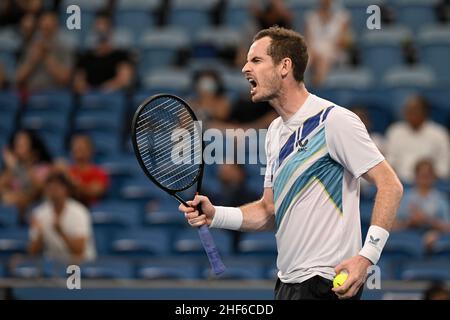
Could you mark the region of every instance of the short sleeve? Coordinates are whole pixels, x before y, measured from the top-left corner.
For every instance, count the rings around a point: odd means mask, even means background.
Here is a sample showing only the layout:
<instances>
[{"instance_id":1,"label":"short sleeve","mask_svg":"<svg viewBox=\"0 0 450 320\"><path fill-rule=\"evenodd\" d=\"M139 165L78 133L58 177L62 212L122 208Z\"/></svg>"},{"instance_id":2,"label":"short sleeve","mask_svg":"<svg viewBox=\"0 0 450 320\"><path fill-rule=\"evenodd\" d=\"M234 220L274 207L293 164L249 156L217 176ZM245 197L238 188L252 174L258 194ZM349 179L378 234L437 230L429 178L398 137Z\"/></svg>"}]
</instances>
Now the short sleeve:
<instances>
[{"instance_id":1,"label":"short sleeve","mask_svg":"<svg viewBox=\"0 0 450 320\"><path fill-rule=\"evenodd\" d=\"M384 160L384 158L371 139L365 126L356 114L341 107L334 107L331 111L327 119L326 126L326 138L328 150L331 157L349 171L355 178L359 177L370 169Z\"/></svg>"}]
</instances>

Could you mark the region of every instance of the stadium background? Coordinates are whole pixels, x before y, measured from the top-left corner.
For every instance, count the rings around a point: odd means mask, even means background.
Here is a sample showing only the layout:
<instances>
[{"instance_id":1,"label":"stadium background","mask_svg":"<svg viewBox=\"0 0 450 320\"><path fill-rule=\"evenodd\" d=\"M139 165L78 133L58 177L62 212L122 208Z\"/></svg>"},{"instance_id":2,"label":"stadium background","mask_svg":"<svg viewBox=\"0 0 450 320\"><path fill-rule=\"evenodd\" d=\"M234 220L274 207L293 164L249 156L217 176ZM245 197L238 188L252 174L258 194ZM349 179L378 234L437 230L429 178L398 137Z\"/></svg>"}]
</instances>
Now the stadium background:
<instances>
[{"instance_id":1,"label":"stadium background","mask_svg":"<svg viewBox=\"0 0 450 320\"><path fill-rule=\"evenodd\" d=\"M62 40L79 55L92 46L91 30L97 11L106 10L114 21L114 46L129 51L135 70L132 86L125 90L109 93L94 91L78 95L70 89L58 89L26 93L15 87L13 80L22 47L17 25L4 23L0 28L0 60L10 84L0 92L0 145L2 149L18 128L34 129L46 144L54 158L62 157L69 158L69 141L73 133L79 131L88 132L95 143L95 161L108 171L111 182L106 195L91 207L98 259L81 267L83 290L65 290L66 269L43 258L24 257L28 240L28 225L20 224L15 207L0 203L0 284L4 298L106 298L193 299L238 298L271 299L275 276L276 250L273 233L249 233L237 238L231 232L214 230L214 236L229 269L223 279L211 279L208 263L195 231L187 227L175 201L163 194L143 176L134 158L129 136L130 118L141 101L153 93L170 92L189 99L195 91L193 76L197 70L216 69L224 82L225 92L232 105L248 93L249 87L239 68L230 63L229 55L240 47L247 48L256 24L248 7L249 1L174 0L166 7L161 0L135 1L42 1L42 7L57 10L60 20L59 30ZM356 104L366 106L373 125L373 131L383 134L389 125L401 118L401 110L406 99L413 93L423 93L431 102L431 118L448 128L450 117L450 24L439 23L436 8L437 1L404 0L388 1L338 0L351 14L351 24L357 50L356 61L335 67L320 86L307 85L312 92L347 107ZM382 290L366 290L364 296L369 299L420 298L431 280L450 281L450 237L443 237L436 252L426 256L422 248L420 236L413 232L392 233L379 264L382 272ZM369 31L366 27L366 8L372 4L387 4L396 17L395 22L380 31ZM286 0L285 5L293 15L292 28L303 32L306 11L314 9L318 2L307 0ZM262 190L262 177L259 173L260 165L244 165L246 176L245 187L257 196ZM206 167L204 186L205 192L221 194L217 165ZM66 7L71 4L79 4L81 11L81 30L66 30ZM363 233L369 225L373 196L368 195L361 202ZM413 64L405 56L405 42L417 50L419 56ZM439 181L438 188L450 195L450 181Z\"/></svg>"}]
</instances>

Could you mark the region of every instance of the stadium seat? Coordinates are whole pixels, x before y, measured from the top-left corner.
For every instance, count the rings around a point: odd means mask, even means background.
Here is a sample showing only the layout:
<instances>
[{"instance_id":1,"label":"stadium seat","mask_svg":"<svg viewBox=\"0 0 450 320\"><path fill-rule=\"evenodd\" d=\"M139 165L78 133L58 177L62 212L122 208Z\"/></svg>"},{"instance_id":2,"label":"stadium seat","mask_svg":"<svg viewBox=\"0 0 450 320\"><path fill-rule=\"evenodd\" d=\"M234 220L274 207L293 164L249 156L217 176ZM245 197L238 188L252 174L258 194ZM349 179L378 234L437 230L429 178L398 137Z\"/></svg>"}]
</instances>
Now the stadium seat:
<instances>
[{"instance_id":1,"label":"stadium seat","mask_svg":"<svg viewBox=\"0 0 450 320\"><path fill-rule=\"evenodd\" d=\"M88 93L81 96L81 100L80 109L93 110L103 110L112 112L121 111L125 110L125 98L124 94L120 93L105 93L92 91Z\"/></svg>"},{"instance_id":2,"label":"stadium seat","mask_svg":"<svg viewBox=\"0 0 450 320\"><path fill-rule=\"evenodd\" d=\"M243 94L249 94L250 90L250 85L246 79L240 71L229 71L222 74L222 77L226 91L230 94L234 96L239 96Z\"/></svg>"},{"instance_id":3,"label":"stadium seat","mask_svg":"<svg viewBox=\"0 0 450 320\"><path fill-rule=\"evenodd\" d=\"M238 248L240 253L247 254L261 254L276 255L277 249L276 241L274 232L260 232L256 233L244 233L241 238L239 242Z\"/></svg>"},{"instance_id":4,"label":"stadium seat","mask_svg":"<svg viewBox=\"0 0 450 320\"><path fill-rule=\"evenodd\" d=\"M238 47L241 42L241 35L238 30L230 28L222 27L212 27L199 31L196 35L194 40L194 44L212 44L215 48L220 49L228 47Z\"/></svg>"},{"instance_id":5,"label":"stadium seat","mask_svg":"<svg viewBox=\"0 0 450 320\"><path fill-rule=\"evenodd\" d=\"M184 216L178 209L179 203L172 197L163 193L159 198L155 200L154 208L148 209L145 214L144 220L146 224L153 225L181 226L186 225L186 220Z\"/></svg>"},{"instance_id":6,"label":"stadium seat","mask_svg":"<svg viewBox=\"0 0 450 320\"><path fill-rule=\"evenodd\" d=\"M151 199L159 199L164 192L155 185L147 178L143 172L142 173L132 177L124 180L120 193L121 198L125 200L129 200L138 201L142 200L146 202Z\"/></svg>"},{"instance_id":7,"label":"stadium seat","mask_svg":"<svg viewBox=\"0 0 450 320\"><path fill-rule=\"evenodd\" d=\"M362 53L362 58L364 66L370 68L374 74L376 78L382 77L386 71L395 66L402 65L404 61L402 49L402 44L404 41L412 38L412 34L407 28L400 26L392 27L384 27L380 30L370 30L365 32L361 37Z\"/></svg>"},{"instance_id":8,"label":"stadium seat","mask_svg":"<svg viewBox=\"0 0 450 320\"><path fill-rule=\"evenodd\" d=\"M100 258L98 260L81 264L80 268L82 271L82 277L89 279L129 279L134 278L134 268L132 263L128 259L106 258Z\"/></svg>"},{"instance_id":9,"label":"stadium seat","mask_svg":"<svg viewBox=\"0 0 450 320\"><path fill-rule=\"evenodd\" d=\"M139 36L143 30L147 30L151 28L154 24L154 19L153 10L156 9L160 2L159 0L118 0L115 15L115 19L116 25L120 28L126 28L132 31L134 34Z\"/></svg>"},{"instance_id":10,"label":"stadium seat","mask_svg":"<svg viewBox=\"0 0 450 320\"><path fill-rule=\"evenodd\" d=\"M126 50L130 48L135 46L135 34L132 29L124 28L116 28L113 32L111 38L111 42L113 47L117 49L121 49ZM93 49L96 44L96 37L94 33L89 33L86 37L84 43L84 49Z\"/></svg>"},{"instance_id":11,"label":"stadium seat","mask_svg":"<svg viewBox=\"0 0 450 320\"><path fill-rule=\"evenodd\" d=\"M178 232L175 236L175 238L173 243L174 251L180 254L204 254L205 252L200 240L197 230L192 229L188 229ZM225 256L231 252L231 239L230 234L223 230L216 230L210 229L212 235L216 245L221 255Z\"/></svg>"},{"instance_id":12,"label":"stadium seat","mask_svg":"<svg viewBox=\"0 0 450 320\"><path fill-rule=\"evenodd\" d=\"M19 99L14 93L5 91L0 93L0 112L2 116L0 118L0 136L4 138L5 143L9 137L15 129L15 124L16 116L19 105Z\"/></svg>"},{"instance_id":13,"label":"stadium seat","mask_svg":"<svg viewBox=\"0 0 450 320\"><path fill-rule=\"evenodd\" d=\"M28 230L25 228L8 228L6 229L1 229L0 234L0 256L9 256L15 253L25 253L27 248L28 240Z\"/></svg>"},{"instance_id":14,"label":"stadium seat","mask_svg":"<svg viewBox=\"0 0 450 320\"><path fill-rule=\"evenodd\" d=\"M17 208L14 206L4 204L0 204L0 227L13 227L17 226L18 222L18 215Z\"/></svg>"},{"instance_id":15,"label":"stadium seat","mask_svg":"<svg viewBox=\"0 0 450 320\"><path fill-rule=\"evenodd\" d=\"M14 79L15 75L17 62L16 61L16 57L14 53L5 51L0 51L0 65L2 66L5 73L7 79Z\"/></svg>"},{"instance_id":16,"label":"stadium seat","mask_svg":"<svg viewBox=\"0 0 450 320\"><path fill-rule=\"evenodd\" d=\"M367 30L367 20L369 16L367 12L367 8L372 5L376 5L380 6L381 5L388 2L384 0L344 0L343 5L348 12L351 16L351 25L353 33L359 34Z\"/></svg>"},{"instance_id":17,"label":"stadium seat","mask_svg":"<svg viewBox=\"0 0 450 320\"><path fill-rule=\"evenodd\" d=\"M434 26L426 26L421 29L418 35L418 40L420 47L421 62L433 68L438 78L443 84L448 86L450 82L450 61L448 58L450 55L450 26L441 26L438 25Z\"/></svg>"},{"instance_id":18,"label":"stadium seat","mask_svg":"<svg viewBox=\"0 0 450 320\"><path fill-rule=\"evenodd\" d=\"M13 262L11 258L10 269L10 276L17 278L27 279L40 278L45 277L51 274L52 262L44 258L21 257L18 259L15 258Z\"/></svg>"},{"instance_id":19,"label":"stadium seat","mask_svg":"<svg viewBox=\"0 0 450 320\"><path fill-rule=\"evenodd\" d=\"M435 256L450 257L450 234L445 234L440 236L438 240L433 247L432 252L434 257Z\"/></svg>"},{"instance_id":20,"label":"stadium seat","mask_svg":"<svg viewBox=\"0 0 450 320\"><path fill-rule=\"evenodd\" d=\"M11 53L15 52L20 48L22 44L20 38L17 33L13 28L1 28L0 31L0 52L11 52Z\"/></svg>"},{"instance_id":21,"label":"stadium seat","mask_svg":"<svg viewBox=\"0 0 450 320\"><path fill-rule=\"evenodd\" d=\"M191 280L200 278L199 270L199 266L197 262L185 259L165 260L163 261L153 261L149 260L139 264L137 267L137 277L142 279L151 280L171 279L184 280Z\"/></svg>"},{"instance_id":22,"label":"stadium seat","mask_svg":"<svg viewBox=\"0 0 450 320\"><path fill-rule=\"evenodd\" d=\"M170 66L174 63L177 53L182 49L189 46L189 39L186 32L182 29L174 28L159 28L144 32L138 41L138 45L141 49L141 53L139 61L139 75L142 77L155 68L161 68Z\"/></svg>"},{"instance_id":23,"label":"stadium seat","mask_svg":"<svg viewBox=\"0 0 450 320\"><path fill-rule=\"evenodd\" d=\"M139 206L135 204L131 203L116 201L103 201L98 203L97 203L91 207L92 220L95 226L102 225L107 225L118 226L128 228L136 227L142 224L142 216L139 210Z\"/></svg>"},{"instance_id":24,"label":"stadium seat","mask_svg":"<svg viewBox=\"0 0 450 320\"><path fill-rule=\"evenodd\" d=\"M417 259L423 257L423 250L422 237L420 233L413 231L401 231L397 232L391 232L389 237L389 241L387 242L383 251L383 255L388 256L391 258L415 258Z\"/></svg>"},{"instance_id":25,"label":"stadium seat","mask_svg":"<svg viewBox=\"0 0 450 320\"><path fill-rule=\"evenodd\" d=\"M374 83L374 79L370 70L366 68L349 68L343 67L331 71L327 76L322 86L326 89L330 88L333 89L364 89L369 87Z\"/></svg>"},{"instance_id":26,"label":"stadium seat","mask_svg":"<svg viewBox=\"0 0 450 320\"><path fill-rule=\"evenodd\" d=\"M411 262L405 265L401 274L401 280L421 280L434 281L432 280L441 281L450 281L450 263L447 259L442 261Z\"/></svg>"},{"instance_id":27,"label":"stadium seat","mask_svg":"<svg viewBox=\"0 0 450 320\"><path fill-rule=\"evenodd\" d=\"M237 30L241 30L241 28L244 28L253 22L253 18L250 12L249 13L249 8L251 0L229 0L226 5L224 21L226 26L232 28L236 28Z\"/></svg>"},{"instance_id":28,"label":"stadium seat","mask_svg":"<svg viewBox=\"0 0 450 320\"><path fill-rule=\"evenodd\" d=\"M135 228L133 229L129 229L122 231L116 233L112 241L112 252L115 254L136 257L141 257L159 255L166 255L170 253L170 236L165 228Z\"/></svg>"},{"instance_id":29,"label":"stadium seat","mask_svg":"<svg viewBox=\"0 0 450 320\"><path fill-rule=\"evenodd\" d=\"M438 1L439 0L395 0L397 23L401 24L406 26L414 32L417 32L421 26L427 25L435 23L436 19L435 7Z\"/></svg>"},{"instance_id":30,"label":"stadium seat","mask_svg":"<svg viewBox=\"0 0 450 320\"><path fill-rule=\"evenodd\" d=\"M392 88L399 87L418 88L429 88L434 86L437 82L437 80L433 70L425 65L416 65L411 67L402 66L394 67L388 70L385 74L383 78L382 84L387 87Z\"/></svg>"},{"instance_id":31,"label":"stadium seat","mask_svg":"<svg viewBox=\"0 0 450 320\"><path fill-rule=\"evenodd\" d=\"M100 158L106 155L116 155L120 153L121 147L121 141L119 140L120 134L115 135L111 135L111 132L94 132L90 131L90 136L92 140L95 147L96 154L96 158Z\"/></svg>"},{"instance_id":32,"label":"stadium seat","mask_svg":"<svg viewBox=\"0 0 450 320\"><path fill-rule=\"evenodd\" d=\"M199 30L207 28L210 24L209 9L210 11L215 2L208 0L172 0L172 6L171 10L169 14L169 24L187 30L189 30L191 34L195 34Z\"/></svg>"},{"instance_id":33,"label":"stadium seat","mask_svg":"<svg viewBox=\"0 0 450 320\"><path fill-rule=\"evenodd\" d=\"M190 89L192 77L189 71L185 70L161 69L153 71L143 78L143 84L144 88L153 92L162 92L167 93L172 92L181 95L185 94Z\"/></svg>"}]
</instances>

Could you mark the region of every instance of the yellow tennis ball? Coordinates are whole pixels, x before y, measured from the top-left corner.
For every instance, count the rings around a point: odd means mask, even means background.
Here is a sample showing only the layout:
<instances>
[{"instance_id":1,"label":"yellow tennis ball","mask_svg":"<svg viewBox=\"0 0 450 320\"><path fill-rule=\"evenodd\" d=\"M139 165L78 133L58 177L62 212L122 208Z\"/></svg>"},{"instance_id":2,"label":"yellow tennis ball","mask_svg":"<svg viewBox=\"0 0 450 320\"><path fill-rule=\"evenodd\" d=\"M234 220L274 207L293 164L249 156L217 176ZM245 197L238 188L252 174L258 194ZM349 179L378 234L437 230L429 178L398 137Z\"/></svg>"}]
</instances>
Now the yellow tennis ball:
<instances>
[{"instance_id":1,"label":"yellow tennis ball","mask_svg":"<svg viewBox=\"0 0 450 320\"><path fill-rule=\"evenodd\" d=\"M348 277L348 274L346 272L342 272L335 276L335 277L333 281L333 287L336 288L342 286Z\"/></svg>"}]
</instances>

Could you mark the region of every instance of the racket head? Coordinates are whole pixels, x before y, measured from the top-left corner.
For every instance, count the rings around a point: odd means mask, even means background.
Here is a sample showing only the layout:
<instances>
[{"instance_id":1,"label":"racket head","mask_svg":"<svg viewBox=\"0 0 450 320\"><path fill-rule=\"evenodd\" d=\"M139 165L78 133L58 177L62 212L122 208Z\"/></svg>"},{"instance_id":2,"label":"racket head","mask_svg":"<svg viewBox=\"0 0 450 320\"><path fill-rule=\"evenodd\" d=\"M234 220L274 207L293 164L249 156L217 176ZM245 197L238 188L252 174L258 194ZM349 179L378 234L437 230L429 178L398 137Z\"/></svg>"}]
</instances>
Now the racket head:
<instances>
[{"instance_id":1,"label":"racket head","mask_svg":"<svg viewBox=\"0 0 450 320\"><path fill-rule=\"evenodd\" d=\"M148 178L159 187L171 194L188 189L197 181L197 193L200 189L204 166L203 159L203 139L201 127L196 116L190 107L184 100L177 96L169 94L157 94L146 99L136 110L132 122L132 142L136 157L142 169ZM191 161L187 164L177 164L171 156L175 147L187 147L187 141L180 145L172 141L172 134L176 129L181 129L190 134L191 140L189 157ZM177 160L187 160L187 155L182 158Z\"/></svg>"}]
</instances>

